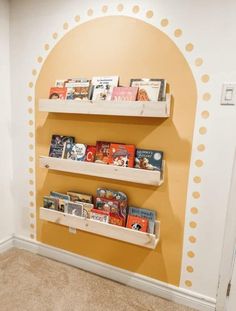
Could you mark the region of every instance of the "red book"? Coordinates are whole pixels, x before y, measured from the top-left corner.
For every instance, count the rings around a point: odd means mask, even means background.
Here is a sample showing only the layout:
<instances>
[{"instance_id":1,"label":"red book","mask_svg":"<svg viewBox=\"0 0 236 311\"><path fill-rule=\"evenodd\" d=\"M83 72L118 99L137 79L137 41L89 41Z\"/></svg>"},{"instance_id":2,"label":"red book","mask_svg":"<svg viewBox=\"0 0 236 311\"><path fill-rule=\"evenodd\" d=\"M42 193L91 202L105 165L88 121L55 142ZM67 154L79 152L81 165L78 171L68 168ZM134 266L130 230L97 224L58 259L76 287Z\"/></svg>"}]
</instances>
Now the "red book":
<instances>
[{"instance_id":1,"label":"red book","mask_svg":"<svg viewBox=\"0 0 236 311\"><path fill-rule=\"evenodd\" d=\"M111 100L120 101L135 101L137 96L138 91L138 87L114 87L113 90Z\"/></svg>"},{"instance_id":2,"label":"red book","mask_svg":"<svg viewBox=\"0 0 236 311\"><path fill-rule=\"evenodd\" d=\"M131 229L143 232L147 232L148 224L148 219L137 216L132 215L128 215L126 227Z\"/></svg>"},{"instance_id":3,"label":"red book","mask_svg":"<svg viewBox=\"0 0 236 311\"><path fill-rule=\"evenodd\" d=\"M135 150L135 146L134 145L130 145L111 143L113 144L110 144L109 161L109 164L126 167L133 167L134 165Z\"/></svg>"},{"instance_id":4,"label":"red book","mask_svg":"<svg viewBox=\"0 0 236 311\"><path fill-rule=\"evenodd\" d=\"M88 145L86 151L86 156L85 161L88 162L94 162L95 160L96 150L96 146Z\"/></svg>"},{"instance_id":5,"label":"red book","mask_svg":"<svg viewBox=\"0 0 236 311\"><path fill-rule=\"evenodd\" d=\"M125 226L125 222L123 217L114 213L110 213L109 218L109 223L115 225L121 226Z\"/></svg>"},{"instance_id":6,"label":"red book","mask_svg":"<svg viewBox=\"0 0 236 311\"><path fill-rule=\"evenodd\" d=\"M49 99L66 99L67 92L67 88L65 87L51 87L50 90Z\"/></svg>"},{"instance_id":7,"label":"red book","mask_svg":"<svg viewBox=\"0 0 236 311\"><path fill-rule=\"evenodd\" d=\"M109 164L109 158L110 142L97 141L96 144L96 152L95 161L96 163Z\"/></svg>"}]
</instances>

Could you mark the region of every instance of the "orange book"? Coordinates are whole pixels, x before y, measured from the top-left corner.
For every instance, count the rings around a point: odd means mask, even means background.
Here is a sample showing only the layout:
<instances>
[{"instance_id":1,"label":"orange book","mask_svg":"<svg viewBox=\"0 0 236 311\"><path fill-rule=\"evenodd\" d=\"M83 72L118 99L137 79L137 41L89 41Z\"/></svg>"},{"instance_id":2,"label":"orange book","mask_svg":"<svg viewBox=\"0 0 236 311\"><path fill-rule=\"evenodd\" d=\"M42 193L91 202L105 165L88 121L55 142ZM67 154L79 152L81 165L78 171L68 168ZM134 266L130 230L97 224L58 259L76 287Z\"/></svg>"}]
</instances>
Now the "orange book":
<instances>
[{"instance_id":1,"label":"orange book","mask_svg":"<svg viewBox=\"0 0 236 311\"><path fill-rule=\"evenodd\" d=\"M127 145L123 144L111 143L110 147L109 156L109 164L126 167L133 167L134 165L135 150L135 146L133 145Z\"/></svg>"},{"instance_id":2,"label":"orange book","mask_svg":"<svg viewBox=\"0 0 236 311\"><path fill-rule=\"evenodd\" d=\"M65 87L51 87L50 90L49 99L66 99L67 92L67 88Z\"/></svg>"},{"instance_id":3,"label":"orange book","mask_svg":"<svg viewBox=\"0 0 236 311\"><path fill-rule=\"evenodd\" d=\"M132 215L128 215L126 227L131 229L143 232L147 232L148 224L148 219L137 216Z\"/></svg>"}]
</instances>

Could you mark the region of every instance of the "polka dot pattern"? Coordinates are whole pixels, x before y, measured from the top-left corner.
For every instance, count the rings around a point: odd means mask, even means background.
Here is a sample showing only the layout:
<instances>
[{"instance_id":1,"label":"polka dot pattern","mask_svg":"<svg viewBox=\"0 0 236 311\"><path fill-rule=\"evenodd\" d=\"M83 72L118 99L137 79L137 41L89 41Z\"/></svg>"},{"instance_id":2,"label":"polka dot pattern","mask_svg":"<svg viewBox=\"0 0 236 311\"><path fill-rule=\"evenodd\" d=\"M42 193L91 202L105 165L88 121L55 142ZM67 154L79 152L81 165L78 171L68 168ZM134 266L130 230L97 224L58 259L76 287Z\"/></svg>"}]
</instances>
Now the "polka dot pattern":
<instances>
[{"instance_id":1,"label":"polka dot pattern","mask_svg":"<svg viewBox=\"0 0 236 311\"><path fill-rule=\"evenodd\" d=\"M164 27L168 26L169 22L168 19L164 18L166 19L162 19L161 22L161 26Z\"/></svg>"},{"instance_id":2,"label":"polka dot pattern","mask_svg":"<svg viewBox=\"0 0 236 311\"><path fill-rule=\"evenodd\" d=\"M135 5L132 10L134 14L136 14L140 11L140 7L137 5Z\"/></svg>"},{"instance_id":3,"label":"polka dot pattern","mask_svg":"<svg viewBox=\"0 0 236 311\"><path fill-rule=\"evenodd\" d=\"M209 75L205 74L203 76L202 74L201 80L203 83L207 83L210 79Z\"/></svg>"},{"instance_id":4,"label":"polka dot pattern","mask_svg":"<svg viewBox=\"0 0 236 311\"><path fill-rule=\"evenodd\" d=\"M192 43L188 43L185 48L186 51L191 52L192 51L194 47Z\"/></svg>"},{"instance_id":5,"label":"polka dot pattern","mask_svg":"<svg viewBox=\"0 0 236 311\"><path fill-rule=\"evenodd\" d=\"M146 17L148 18L152 18L154 14L153 11L150 10L146 12Z\"/></svg>"},{"instance_id":6,"label":"polka dot pattern","mask_svg":"<svg viewBox=\"0 0 236 311\"><path fill-rule=\"evenodd\" d=\"M174 33L174 36L178 38L182 36L182 32L183 33L181 29L176 29Z\"/></svg>"},{"instance_id":7,"label":"polka dot pattern","mask_svg":"<svg viewBox=\"0 0 236 311\"><path fill-rule=\"evenodd\" d=\"M195 61L195 65L198 67L202 65L203 63L203 59L201 58L197 58Z\"/></svg>"},{"instance_id":8,"label":"polka dot pattern","mask_svg":"<svg viewBox=\"0 0 236 311\"><path fill-rule=\"evenodd\" d=\"M123 4L119 4L117 7L117 9L119 12L123 11L124 7Z\"/></svg>"},{"instance_id":9,"label":"polka dot pattern","mask_svg":"<svg viewBox=\"0 0 236 311\"><path fill-rule=\"evenodd\" d=\"M102 8L102 12L105 13L108 11L108 6L106 5L105 4Z\"/></svg>"}]
</instances>

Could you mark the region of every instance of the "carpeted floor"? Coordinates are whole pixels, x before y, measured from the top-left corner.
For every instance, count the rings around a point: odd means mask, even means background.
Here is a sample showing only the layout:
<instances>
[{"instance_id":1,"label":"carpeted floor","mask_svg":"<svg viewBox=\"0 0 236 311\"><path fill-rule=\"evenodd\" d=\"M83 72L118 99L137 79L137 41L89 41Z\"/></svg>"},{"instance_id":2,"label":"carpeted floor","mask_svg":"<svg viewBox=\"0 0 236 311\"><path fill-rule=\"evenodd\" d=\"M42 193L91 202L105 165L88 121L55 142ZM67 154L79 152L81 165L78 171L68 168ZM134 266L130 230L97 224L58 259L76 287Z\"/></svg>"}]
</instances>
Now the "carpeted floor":
<instances>
[{"instance_id":1,"label":"carpeted floor","mask_svg":"<svg viewBox=\"0 0 236 311\"><path fill-rule=\"evenodd\" d=\"M140 291L103 278L64 264L18 249L12 249L0 255L0 311L191 311L192 309L169 302L165 300Z\"/></svg>"}]
</instances>

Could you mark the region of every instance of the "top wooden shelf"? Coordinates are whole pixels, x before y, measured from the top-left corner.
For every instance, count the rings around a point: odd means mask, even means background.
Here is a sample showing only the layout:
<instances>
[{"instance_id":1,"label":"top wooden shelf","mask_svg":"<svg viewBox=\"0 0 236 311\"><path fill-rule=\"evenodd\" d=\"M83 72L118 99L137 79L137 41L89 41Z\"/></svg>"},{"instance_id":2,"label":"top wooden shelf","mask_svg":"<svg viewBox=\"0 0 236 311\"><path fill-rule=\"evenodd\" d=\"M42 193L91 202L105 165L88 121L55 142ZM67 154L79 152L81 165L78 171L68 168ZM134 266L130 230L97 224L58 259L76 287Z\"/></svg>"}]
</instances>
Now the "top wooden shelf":
<instances>
[{"instance_id":1,"label":"top wooden shelf","mask_svg":"<svg viewBox=\"0 0 236 311\"><path fill-rule=\"evenodd\" d=\"M66 113L80 114L101 115L125 116L136 117L145 117L162 118L166 118L170 116L170 107L171 95L167 93L165 101L94 101L90 100L88 101L66 100L44 99L39 99L39 111L43 112Z\"/></svg>"}]
</instances>

